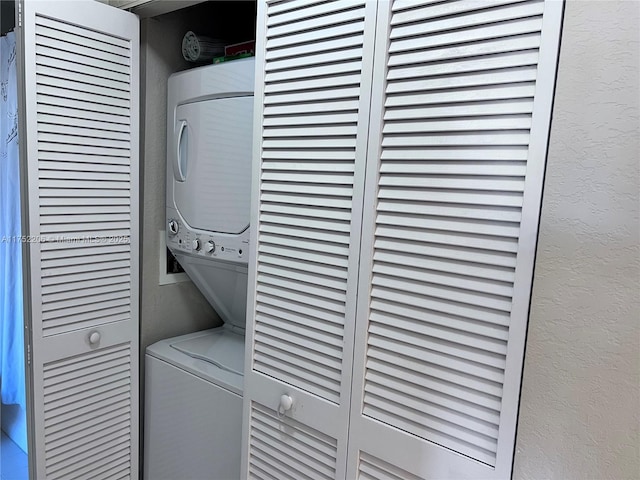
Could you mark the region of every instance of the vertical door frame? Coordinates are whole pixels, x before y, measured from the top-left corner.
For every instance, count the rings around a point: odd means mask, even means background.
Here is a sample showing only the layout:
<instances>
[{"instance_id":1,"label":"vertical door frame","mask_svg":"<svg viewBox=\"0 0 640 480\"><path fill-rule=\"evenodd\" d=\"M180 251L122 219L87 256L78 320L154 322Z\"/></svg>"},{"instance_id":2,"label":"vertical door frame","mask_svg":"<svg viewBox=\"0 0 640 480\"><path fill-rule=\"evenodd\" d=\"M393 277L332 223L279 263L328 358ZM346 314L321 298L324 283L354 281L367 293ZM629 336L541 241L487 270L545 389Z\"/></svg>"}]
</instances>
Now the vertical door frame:
<instances>
[{"instance_id":1,"label":"vertical door frame","mask_svg":"<svg viewBox=\"0 0 640 480\"><path fill-rule=\"evenodd\" d=\"M530 135L520 228L514 284L520 287L514 290L506 358L511 360L507 361L503 386L505 392L518 392L503 397L498 436L498 449L496 453L496 473L505 477L511 477L513 464L525 349L534 272L546 164L560 44L564 7L564 0L545 0L536 84L536 93Z\"/></svg>"},{"instance_id":2,"label":"vertical door frame","mask_svg":"<svg viewBox=\"0 0 640 480\"><path fill-rule=\"evenodd\" d=\"M375 217L377 202L377 187L379 179L379 166L381 149L387 62L392 0L377 0L378 8L376 19L376 35L373 54L373 73L370 104L368 140L363 196L362 223L360 245L360 255L354 336L352 386L349 422L349 440L347 446L347 479L358 478L359 454L358 442L354 440L352 426L354 421L362 414L361 403L364 391L357 391L361 384L353 381L365 369L366 343L357 341L367 337L368 322L359 319L369 311L369 295L371 287L371 275L373 262Z\"/></svg>"},{"instance_id":3,"label":"vertical door frame","mask_svg":"<svg viewBox=\"0 0 640 480\"><path fill-rule=\"evenodd\" d=\"M27 129L26 114L27 98L25 72L25 51L23 18L22 14L25 0L15 0L15 26L17 49L17 68L19 148L21 207L21 234L27 238L31 235L31 228L29 219L30 193L28 170L28 161L26 135ZM22 242L23 317L25 368L25 396L26 400L28 463L29 479L36 479L35 431L33 403L33 371L31 359L32 337L31 273L31 251L29 242Z\"/></svg>"}]
</instances>

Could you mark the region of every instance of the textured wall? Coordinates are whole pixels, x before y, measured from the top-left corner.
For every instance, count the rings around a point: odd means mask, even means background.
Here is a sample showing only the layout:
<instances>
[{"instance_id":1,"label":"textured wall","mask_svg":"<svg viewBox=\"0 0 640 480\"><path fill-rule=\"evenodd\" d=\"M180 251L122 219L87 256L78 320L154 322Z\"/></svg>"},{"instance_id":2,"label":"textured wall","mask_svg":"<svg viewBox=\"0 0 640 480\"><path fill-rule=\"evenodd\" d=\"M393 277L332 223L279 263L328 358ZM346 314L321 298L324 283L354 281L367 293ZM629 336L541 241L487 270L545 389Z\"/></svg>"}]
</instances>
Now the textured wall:
<instances>
[{"instance_id":1,"label":"textured wall","mask_svg":"<svg viewBox=\"0 0 640 480\"><path fill-rule=\"evenodd\" d=\"M546 177L521 400L514 479L609 479L640 478L639 441L640 409L640 369L639 124L640 3L635 1L571 1L567 2Z\"/></svg>"},{"instance_id":2,"label":"textured wall","mask_svg":"<svg viewBox=\"0 0 640 480\"><path fill-rule=\"evenodd\" d=\"M181 40L188 28L182 15L168 15L155 19L146 19L141 22L141 67L142 79L141 100L143 108L143 132L141 157L143 161L143 216L141 326L141 353L150 344L162 339L215 326L218 322L218 317L194 285L190 282L159 286L159 231L165 228L166 135L167 79L171 73L185 69L188 65L181 57Z\"/></svg>"}]
</instances>

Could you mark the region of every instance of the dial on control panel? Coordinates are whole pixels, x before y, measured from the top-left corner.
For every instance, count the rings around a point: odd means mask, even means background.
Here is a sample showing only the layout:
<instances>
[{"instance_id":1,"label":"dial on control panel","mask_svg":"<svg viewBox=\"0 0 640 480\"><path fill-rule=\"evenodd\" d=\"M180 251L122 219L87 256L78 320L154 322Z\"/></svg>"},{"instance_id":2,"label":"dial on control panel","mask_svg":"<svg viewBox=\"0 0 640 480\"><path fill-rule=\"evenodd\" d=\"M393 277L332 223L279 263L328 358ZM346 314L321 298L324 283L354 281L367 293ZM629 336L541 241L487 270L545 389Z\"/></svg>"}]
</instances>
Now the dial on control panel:
<instances>
[{"instance_id":1,"label":"dial on control panel","mask_svg":"<svg viewBox=\"0 0 640 480\"><path fill-rule=\"evenodd\" d=\"M216 248L216 244L212 241L211 240L206 243L205 250L207 253L211 253L215 252Z\"/></svg>"},{"instance_id":2,"label":"dial on control panel","mask_svg":"<svg viewBox=\"0 0 640 480\"><path fill-rule=\"evenodd\" d=\"M168 224L169 232L174 235L178 233L179 229L179 225L177 221L173 219L171 220L169 220Z\"/></svg>"},{"instance_id":3,"label":"dial on control panel","mask_svg":"<svg viewBox=\"0 0 640 480\"><path fill-rule=\"evenodd\" d=\"M200 240L196 238L192 242L192 246L193 250L198 251L201 249L201 245Z\"/></svg>"}]
</instances>

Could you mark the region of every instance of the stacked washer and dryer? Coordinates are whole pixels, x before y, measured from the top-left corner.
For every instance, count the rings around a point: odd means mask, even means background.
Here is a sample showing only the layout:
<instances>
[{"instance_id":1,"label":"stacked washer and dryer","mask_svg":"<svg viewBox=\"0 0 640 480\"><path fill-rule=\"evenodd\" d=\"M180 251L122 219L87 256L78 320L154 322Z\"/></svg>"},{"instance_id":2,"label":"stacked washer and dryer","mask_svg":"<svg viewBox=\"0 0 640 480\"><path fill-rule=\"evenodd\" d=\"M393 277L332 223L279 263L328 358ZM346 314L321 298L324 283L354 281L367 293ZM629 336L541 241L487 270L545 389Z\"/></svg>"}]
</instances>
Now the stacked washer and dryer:
<instances>
[{"instance_id":1,"label":"stacked washer and dryer","mask_svg":"<svg viewBox=\"0 0 640 480\"><path fill-rule=\"evenodd\" d=\"M254 77L254 58L249 58L176 73L168 79L167 188L166 192L167 246L224 322L222 327L164 340L148 347L146 353L144 475L146 479L236 479L240 477L240 463L245 313L246 309L250 206Z\"/></svg>"}]
</instances>

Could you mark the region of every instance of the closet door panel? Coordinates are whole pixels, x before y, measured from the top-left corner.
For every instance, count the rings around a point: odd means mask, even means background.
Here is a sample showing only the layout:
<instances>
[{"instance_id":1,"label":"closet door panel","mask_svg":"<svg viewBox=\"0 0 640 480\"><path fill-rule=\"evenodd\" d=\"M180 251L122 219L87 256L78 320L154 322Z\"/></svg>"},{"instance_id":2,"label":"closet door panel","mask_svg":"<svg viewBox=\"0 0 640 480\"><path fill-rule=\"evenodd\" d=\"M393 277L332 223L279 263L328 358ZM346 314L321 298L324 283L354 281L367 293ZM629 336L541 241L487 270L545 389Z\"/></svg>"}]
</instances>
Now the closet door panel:
<instances>
[{"instance_id":1,"label":"closet door panel","mask_svg":"<svg viewBox=\"0 0 640 480\"><path fill-rule=\"evenodd\" d=\"M249 447L251 451L248 472L250 478L271 478L296 480L301 479L319 479L332 480L336 478L338 453L337 449L338 441L331 436L325 434L307 424L301 423L289 417L279 418L277 412L257 404L253 404L251 408L250 441Z\"/></svg>"},{"instance_id":2,"label":"closet door panel","mask_svg":"<svg viewBox=\"0 0 640 480\"><path fill-rule=\"evenodd\" d=\"M137 17L93 1L22 2L21 42L24 70L22 79L24 104L23 155L28 196L26 205L29 269L26 309L31 319L34 445L35 472L36 478L138 478L138 284L139 280L138 147L138 86L139 44Z\"/></svg>"},{"instance_id":3,"label":"closet door panel","mask_svg":"<svg viewBox=\"0 0 640 480\"><path fill-rule=\"evenodd\" d=\"M356 329L348 477L369 478L510 478L525 336L561 20L562 3L553 1L509 2L434 2L397 0L380 4L378 17L357 323Z\"/></svg>"},{"instance_id":4,"label":"closet door panel","mask_svg":"<svg viewBox=\"0 0 640 480\"><path fill-rule=\"evenodd\" d=\"M245 403L244 474L252 478L344 478L345 471L356 289L370 91L376 3L363 0L323 2L259 2L256 82L254 171L251 264L247 318L247 353L245 377ZM293 398L293 406L285 414L276 412L283 393Z\"/></svg>"}]
</instances>

